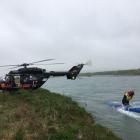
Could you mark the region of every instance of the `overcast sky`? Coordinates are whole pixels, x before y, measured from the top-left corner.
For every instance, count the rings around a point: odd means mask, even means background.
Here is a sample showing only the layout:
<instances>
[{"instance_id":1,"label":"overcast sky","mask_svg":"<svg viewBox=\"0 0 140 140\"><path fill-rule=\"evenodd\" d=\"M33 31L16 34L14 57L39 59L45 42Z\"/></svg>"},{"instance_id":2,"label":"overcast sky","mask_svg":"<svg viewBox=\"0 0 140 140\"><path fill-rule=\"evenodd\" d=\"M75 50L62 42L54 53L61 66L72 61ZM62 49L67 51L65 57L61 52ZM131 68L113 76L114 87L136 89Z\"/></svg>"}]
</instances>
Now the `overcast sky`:
<instances>
[{"instance_id":1,"label":"overcast sky","mask_svg":"<svg viewBox=\"0 0 140 140\"><path fill-rule=\"evenodd\" d=\"M136 68L140 68L140 0L0 0L0 65L9 64L19 64L25 62L30 62L50 58L56 59L57 60L52 62L65 62L65 65L53 66L45 66L46 69L53 70L67 69L73 65L80 63L84 63L90 59L93 63L92 67L85 67L83 71L97 71L112 70Z\"/></svg>"}]
</instances>

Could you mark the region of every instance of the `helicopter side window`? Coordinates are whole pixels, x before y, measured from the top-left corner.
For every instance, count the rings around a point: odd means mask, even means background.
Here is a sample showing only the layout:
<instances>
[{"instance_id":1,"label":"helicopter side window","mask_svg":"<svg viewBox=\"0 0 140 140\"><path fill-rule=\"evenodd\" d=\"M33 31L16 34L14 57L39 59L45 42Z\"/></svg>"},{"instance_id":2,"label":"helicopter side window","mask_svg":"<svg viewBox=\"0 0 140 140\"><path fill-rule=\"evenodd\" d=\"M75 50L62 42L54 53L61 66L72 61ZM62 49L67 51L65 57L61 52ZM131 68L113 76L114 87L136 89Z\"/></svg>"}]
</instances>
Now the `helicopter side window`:
<instances>
[{"instance_id":1,"label":"helicopter side window","mask_svg":"<svg viewBox=\"0 0 140 140\"><path fill-rule=\"evenodd\" d=\"M23 80L24 83L29 83L30 79L29 77L25 77Z\"/></svg>"},{"instance_id":2,"label":"helicopter side window","mask_svg":"<svg viewBox=\"0 0 140 140\"><path fill-rule=\"evenodd\" d=\"M37 77L32 75L30 75L30 80L33 81L37 80Z\"/></svg>"},{"instance_id":3,"label":"helicopter side window","mask_svg":"<svg viewBox=\"0 0 140 140\"><path fill-rule=\"evenodd\" d=\"M6 76L5 79L6 83L9 83L10 81L10 80L9 76Z\"/></svg>"},{"instance_id":4,"label":"helicopter side window","mask_svg":"<svg viewBox=\"0 0 140 140\"><path fill-rule=\"evenodd\" d=\"M12 76L6 76L6 78L5 79L7 83L10 83L14 81L14 77Z\"/></svg>"}]
</instances>

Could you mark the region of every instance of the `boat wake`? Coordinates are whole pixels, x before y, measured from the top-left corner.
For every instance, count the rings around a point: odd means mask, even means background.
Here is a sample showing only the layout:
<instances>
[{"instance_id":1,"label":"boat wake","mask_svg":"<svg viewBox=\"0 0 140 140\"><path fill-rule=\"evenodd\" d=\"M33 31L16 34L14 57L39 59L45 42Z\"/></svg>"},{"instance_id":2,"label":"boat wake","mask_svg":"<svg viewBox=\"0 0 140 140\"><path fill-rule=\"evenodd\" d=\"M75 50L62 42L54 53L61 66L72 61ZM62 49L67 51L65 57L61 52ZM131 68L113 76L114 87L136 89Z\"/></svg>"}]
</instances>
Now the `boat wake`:
<instances>
[{"instance_id":1,"label":"boat wake","mask_svg":"<svg viewBox=\"0 0 140 140\"><path fill-rule=\"evenodd\" d=\"M139 121L140 121L140 114L138 113L127 111L122 108L118 108L120 109L117 109L117 111L123 114L135 119Z\"/></svg>"},{"instance_id":2,"label":"boat wake","mask_svg":"<svg viewBox=\"0 0 140 140\"><path fill-rule=\"evenodd\" d=\"M109 102L109 106L110 106L114 109L122 114L126 115L137 120L138 121L140 121L140 112L138 113L139 112L135 112L129 111L129 109L127 110L125 109L121 103L114 101L113 102ZM139 110L140 106L140 102L132 102L131 104L131 108L130 106L131 109L136 108L138 108Z\"/></svg>"}]
</instances>

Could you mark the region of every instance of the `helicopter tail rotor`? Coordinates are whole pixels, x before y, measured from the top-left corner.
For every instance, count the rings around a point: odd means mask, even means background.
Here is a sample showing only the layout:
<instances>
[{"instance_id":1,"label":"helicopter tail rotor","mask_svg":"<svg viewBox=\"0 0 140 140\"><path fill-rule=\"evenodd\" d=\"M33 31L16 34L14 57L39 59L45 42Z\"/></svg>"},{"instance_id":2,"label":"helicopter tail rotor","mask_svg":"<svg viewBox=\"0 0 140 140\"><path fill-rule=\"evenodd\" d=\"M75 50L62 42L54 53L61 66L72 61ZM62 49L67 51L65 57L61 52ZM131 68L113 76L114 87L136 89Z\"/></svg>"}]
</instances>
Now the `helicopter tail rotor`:
<instances>
[{"instance_id":1,"label":"helicopter tail rotor","mask_svg":"<svg viewBox=\"0 0 140 140\"><path fill-rule=\"evenodd\" d=\"M92 62L93 61L89 60L83 65L90 66L92 66Z\"/></svg>"}]
</instances>

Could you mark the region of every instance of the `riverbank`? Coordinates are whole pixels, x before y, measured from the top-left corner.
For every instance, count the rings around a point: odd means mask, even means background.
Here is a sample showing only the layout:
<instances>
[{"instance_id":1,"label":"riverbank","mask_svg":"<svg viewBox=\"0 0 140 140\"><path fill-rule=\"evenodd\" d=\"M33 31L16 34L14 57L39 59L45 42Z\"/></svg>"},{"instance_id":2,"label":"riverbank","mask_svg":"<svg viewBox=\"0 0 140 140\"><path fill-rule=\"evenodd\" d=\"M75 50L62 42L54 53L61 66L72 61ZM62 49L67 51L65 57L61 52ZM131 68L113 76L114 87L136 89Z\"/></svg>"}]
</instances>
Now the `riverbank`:
<instances>
[{"instance_id":1,"label":"riverbank","mask_svg":"<svg viewBox=\"0 0 140 140\"><path fill-rule=\"evenodd\" d=\"M47 91L49 90L39 89L34 91L19 91L15 93L1 93L0 96L0 138L8 140L14 139L19 140L57 140L121 140L108 129L97 124L95 122L91 114L87 113L84 108L79 107L77 103L71 100L71 98L67 97L54 93Z\"/></svg>"},{"instance_id":2,"label":"riverbank","mask_svg":"<svg viewBox=\"0 0 140 140\"><path fill-rule=\"evenodd\" d=\"M139 76L140 74L140 69L131 69L127 70L123 70L109 71L96 72L82 73L81 72L80 76L90 76L88 77L99 75L103 75L101 76L106 75L111 75L126 76Z\"/></svg>"}]
</instances>

